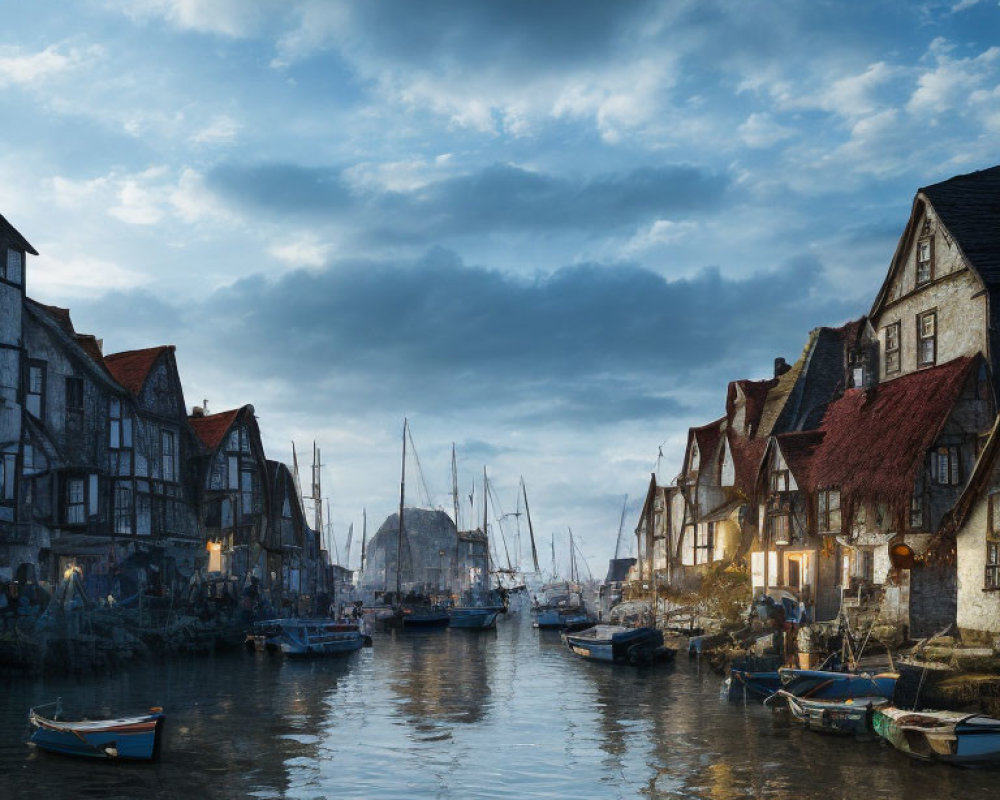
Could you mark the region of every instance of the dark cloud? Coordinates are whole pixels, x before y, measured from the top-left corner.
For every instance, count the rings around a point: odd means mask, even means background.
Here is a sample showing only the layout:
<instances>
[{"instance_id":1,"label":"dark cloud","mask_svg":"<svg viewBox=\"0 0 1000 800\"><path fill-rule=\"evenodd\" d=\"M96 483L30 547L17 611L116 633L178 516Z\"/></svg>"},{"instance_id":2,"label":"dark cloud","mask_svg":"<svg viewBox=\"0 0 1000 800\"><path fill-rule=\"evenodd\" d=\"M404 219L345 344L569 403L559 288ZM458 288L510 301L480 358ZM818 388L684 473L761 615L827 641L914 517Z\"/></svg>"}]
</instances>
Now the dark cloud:
<instances>
[{"instance_id":1,"label":"dark cloud","mask_svg":"<svg viewBox=\"0 0 1000 800\"><path fill-rule=\"evenodd\" d=\"M335 215L368 230L360 236L371 241L429 241L445 237L519 231L537 234L573 230L595 235L638 225L665 216L681 218L719 206L723 202L730 178L691 166L676 165L638 168L622 174L607 174L589 178L565 178L505 165L493 165L473 174L447 179L404 193L352 194L340 173L331 169L274 164L265 166L242 167L231 165L215 169L207 178L212 189L233 201L284 219Z\"/></svg>"},{"instance_id":2,"label":"dark cloud","mask_svg":"<svg viewBox=\"0 0 1000 800\"><path fill-rule=\"evenodd\" d=\"M420 69L496 69L502 64L505 71L514 72L531 69L538 63L587 64L611 54L623 39L634 39L657 4L644 0L626 3L608 3L601 0L551 0L542 4L531 0L506 0L502 3L455 3L450 0L431 0L421 3L415 14L413 4L404 0L390 0L386 2L356 4L350 8L355 30L354 42L362 36L367 51L373 51L385 58Z\"/></svg>"},{"instance_id":3,"label":"dark cloud","mask_svg":"<svg viewBox=\"0 0 1000 800\"><path fill-rule=\"evenodd\" d=\"M295 384L307 376L320 398L365 408L411 408L442 413L484 406L493 417L590 422L615 419L654 418L681 411L683 394L709 373L739 369L719 379L720 394L729 378L748 377L744 371L779 354L794 355L818 320L836 324L859 312L827 298L820 264L807 258L790 261L773 271L734 281L709 268L690 279L669 281L648 270L632 266L579 265L527 282L485 269L468 267L449 251L435 250L417 264L363 262L338 264L321 273L295 272L273 283L254 276L218 292L194 312L201 321L201 355L244 374Z\"/></svg>"}]
</instances>

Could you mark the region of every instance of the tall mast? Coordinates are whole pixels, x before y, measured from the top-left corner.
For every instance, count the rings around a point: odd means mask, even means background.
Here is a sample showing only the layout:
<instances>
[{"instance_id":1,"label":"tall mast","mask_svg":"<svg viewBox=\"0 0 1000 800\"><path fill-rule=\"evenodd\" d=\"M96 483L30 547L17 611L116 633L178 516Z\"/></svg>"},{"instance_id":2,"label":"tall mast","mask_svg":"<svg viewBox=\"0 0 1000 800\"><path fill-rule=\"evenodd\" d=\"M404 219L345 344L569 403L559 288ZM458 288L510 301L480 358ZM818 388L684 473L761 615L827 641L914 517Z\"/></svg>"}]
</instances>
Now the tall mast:
<instances>
[{"instance_id":1,"label":"tall mast","mask_svg":"<svg viewBox=\"0 0 1000 800\"><path fill-rule=\"evenodd\" d=\"M488 530L488 515L487 511L488 505L488 488L486 468L484 464L484 479L483 484L484 488L483 495L483 530L485 541L484 573L481 582L481 588L486 588L489 584L489 576L490 552Z\"/></svg>"},{"instance_id":2,"label":"tall mast","mask_svg":"<svg viewBox=\"0 0 1000 800\"><path fill-rule=\"evenodd\" d=\"M457 532L460 528L459 517L459 501L457 475L457 469L455 443L452 443L452 458L451 462L452 478L452 491L454 515L454 519Z\"/></svg>"},{"instance_id":3,"label":"tall mast","mask_svg":"<svg viewBox=\"0 0 1000 800\"><path fill-rule=\"evenodd\" d=\"M322 505L320 451L314 440L314 454L312 470L312 498L314 502L314 519L317 532L319 532L321 539L325 538L324 533Z\"/></svg>"},{"instance_id":4,"label":"tall mast","mask_svg":"<svg viewBox=\"0 0 1000 800\"><path fill-rule=\"evenodd\" d=\"M628 494L626 494L621 513L620 521L616 543L616 548L614 557L617 561L619 557L619 553L624 520L628 501Z\"/></svg>"},{"instance_id":5,"label":"tall mast","mask_svg":"<svg viewBox=\"0 0 1000 800\"><path fill-rule=\"evenodd\" d=\"M524 496L525 510L528 523L534 569L535 573L539 573L540 571L536 546L530 514L524 481L522 475L521 480L522 491Z\"/></svg>"},{"instance_id":6,"label":"tall mast","mask_svg":"<svg viewBox=\"0 0 1000 800\"><path fill-rule=\"evenodd\" d=\"M395 603L398 607L400 603L401 587L401 563L402 545L404 533L404 508L405 486L406 448L407 420L405 417L404 422L402 441L402 452L398 532L397 542L396 587Z\"/></svg>"},{"instance_id":7,"label":"tall mast","mask_svg":"<svg viewBox=\"0 0 1000 800\"><path fill-rule=\"evenodd\" d=\"M575 556L575 549L573 536L571 528L568 528L569 532L571 557L570 564L570 581L575 584L578 580Z\"/></svg>"},{"instance_id":8,"label":"tall mast","mask_svg":"<svg viewBox=\"0 0 1000 800\"><path fill-rule=\"evenodd\" d=\"M363 527L361 551L360 572L363 573L365 569L366 549L366 509L363 508Z\"/></svg>"}]
</instances>

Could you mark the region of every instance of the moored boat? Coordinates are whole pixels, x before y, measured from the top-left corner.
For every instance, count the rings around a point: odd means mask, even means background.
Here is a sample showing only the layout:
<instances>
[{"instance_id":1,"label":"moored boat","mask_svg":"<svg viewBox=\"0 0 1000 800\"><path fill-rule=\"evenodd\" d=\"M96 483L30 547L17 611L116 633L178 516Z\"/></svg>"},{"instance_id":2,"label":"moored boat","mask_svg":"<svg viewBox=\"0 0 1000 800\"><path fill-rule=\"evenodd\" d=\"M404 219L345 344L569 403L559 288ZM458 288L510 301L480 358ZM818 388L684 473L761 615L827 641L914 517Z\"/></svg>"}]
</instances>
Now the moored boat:
<instances>
[{"instance_id":1,"label":"moored boat","mask_svg":"<svg viewBox=\"0 0 1000 800\"><path fill-rule=\"evenodd\" d=\"M616 625L598 624L584 630L573 632L563 632L562 637L569 650L581 658L609 663L630 664L634 666L647 665L658 659L672 658L675 651L663 647L663 636L661 631L648 627L632 628Z\"/></svg>"},{"instance_id":2,"label":"moored boat","mask_svg":"<svg viewBox=\"0 0 1000 800\"><path fill-rule=\"evenodd\" d=\"M455 628L481 630L492 629L496 627L496 622L501 609L494 607L454 607L449 610L449 626Z\"/></svg>"},{"instance_id":3,"label":"moored boat","mask_svg":"<svg viewBox=\"0 0 1000 800\"><path fill-rule=\"evenodd\" d=\"M799 697L783 689L779 689L774 696L784 699L793 717L809 729L821 732L850 735L860 738L871 735L872 729L872 721L875 710L880 707L888 705L889 699L881 696L857 697L845 700L833 699L812 699Z\"/></svg>"},{"instance_id":4,"label":"moored boat","mask_svg":"<svg viewBox=\"0 0 1000 800\"><path fill-rule=\"evenodd\" d=\"M920 760L935 760L962 766L1000 765L1000 720L979 714L935 710L911 711L887 706L874 712L873 726L876 733L902 752Z\"/></svg>"},{"instance_id":5,"label":"moored boat","mask_svg":"<svg viewBox=\"0 0 1000 800\"><path fill-rule=\"evenodd\" d=\"M800 698L825 699L837 699L844 700L862 697L881 697L892 699L899 674L892 672L874 674L866 673L802 669L785 667L778 670L782 689Z\"/></svg>"},{"instance_id":6,"label":"moored boat","mask_svg":"<svg viewBox=\"0 0 1000 800\"><path fill-rule=\"evenodd\" d=\"M281 653L290 657L329 656L345 655L362 648L368 639L356 621L339 621L327 618L293 618L264 620L255 623L247 637L247 644L254 649Z\"/></svg>"},{"instance_id":7,"label":"moored boat","mask_svg":"<svg viewBox=\"0 0 1000 800\"><path fill-rule=\"evenodd\" d=\"M29 741L40 749L61 754L110 759L151 760L158 756L165 716L159 707L151 708L147 714L109 719L98 719L60 720L61 706L58 702L35 707L29 711L29 721L33 728ZM56 710L51 717L43 715L39 710L54 705Z\"/></svg>"}]
</instances>

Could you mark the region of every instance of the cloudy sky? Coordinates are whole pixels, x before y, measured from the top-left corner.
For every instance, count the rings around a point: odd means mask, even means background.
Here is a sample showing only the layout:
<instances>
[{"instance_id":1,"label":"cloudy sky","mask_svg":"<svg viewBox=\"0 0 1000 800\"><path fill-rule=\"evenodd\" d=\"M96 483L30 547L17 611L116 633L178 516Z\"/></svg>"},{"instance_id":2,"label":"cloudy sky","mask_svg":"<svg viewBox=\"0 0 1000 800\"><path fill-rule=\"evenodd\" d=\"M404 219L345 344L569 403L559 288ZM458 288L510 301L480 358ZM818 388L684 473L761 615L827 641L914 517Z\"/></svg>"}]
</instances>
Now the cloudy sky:
<instances>
[{"instance_id":1,"label":"cloudy sky","mask_svg":"<svg viewBox=\"0 0 1000 800\"><path fill-rule=\"evenodd\" d=\"M676 475L687 428L721 416L728 380L769 376L775 356L797 357L811 328L842 323L869 310L918 187L1000 162L1000 11L995 0L827 2L653 2L394 0L52 0L6 4L0 39L0 210L41 253L29 263L29 294L42 302L70 307L77 329L104 338L105 353L174 343L189 406L207 399L210 412L253 403L270 457L284 460L319 443L337 538L367 509L371 532L398 503L400 431L408 416L432 502L450 509L450 448L456 444L463 495L488 467L503 512L514 512L517 480L524 475L537 534L565 565L567 529L572 528L594 573L603 573L614 550L624 495L630 531L661 447L663 479ZM423 503L415 477L407 497Z\"/></svg>"}]
</instances>

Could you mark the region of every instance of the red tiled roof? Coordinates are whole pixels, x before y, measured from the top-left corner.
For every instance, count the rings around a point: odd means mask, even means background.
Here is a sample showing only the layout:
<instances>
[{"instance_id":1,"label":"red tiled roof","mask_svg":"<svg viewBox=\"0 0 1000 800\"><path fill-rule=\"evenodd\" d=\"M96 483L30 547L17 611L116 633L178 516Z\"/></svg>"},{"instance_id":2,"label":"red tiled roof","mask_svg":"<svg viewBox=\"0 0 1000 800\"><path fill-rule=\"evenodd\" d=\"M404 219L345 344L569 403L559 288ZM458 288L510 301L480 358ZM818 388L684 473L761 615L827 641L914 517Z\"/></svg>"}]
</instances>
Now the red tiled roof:
<instances>
[{"instance_id":1,"label":"red tiled roof","mask_svg":"<svg viewBox=\"0 0 1000 800\"><path fill-rule=\"evenodd\" d=\"M935 441L959 397L975 357L962 357L942 365L898 378L869 390L851 389L829 407L820 427L825 435L813 458L812 480L815 488L840 488L841 496L856 501L901 503L912 494L918 471L922 468L925 453Z\"/></svg>"},{"instance_id":2,"label":"red tiled roof","mask_svg":"<svg viewBox=\"0 0 1000 800\"><path fill-rule=\"evenodd\" d=\"M166 351L173 351L173 345L169 345L139 350L129 351L113 354L104 357L104 361L108 369L118 382L136 397L141 392L150 371L159 357Z\"/></svg>"},{"instance_id":3,"label":"red tiled roof","mask_svg":"<svg viewBox=\"0 0 1000 800\"><path fill-rule=\"evenodd\" d=\"M216 414L204 416L189 416L188 420L201 442L211 450L215 450L222 441L242 409L234 409Z\"/></svg>"}]
</instances>

